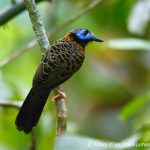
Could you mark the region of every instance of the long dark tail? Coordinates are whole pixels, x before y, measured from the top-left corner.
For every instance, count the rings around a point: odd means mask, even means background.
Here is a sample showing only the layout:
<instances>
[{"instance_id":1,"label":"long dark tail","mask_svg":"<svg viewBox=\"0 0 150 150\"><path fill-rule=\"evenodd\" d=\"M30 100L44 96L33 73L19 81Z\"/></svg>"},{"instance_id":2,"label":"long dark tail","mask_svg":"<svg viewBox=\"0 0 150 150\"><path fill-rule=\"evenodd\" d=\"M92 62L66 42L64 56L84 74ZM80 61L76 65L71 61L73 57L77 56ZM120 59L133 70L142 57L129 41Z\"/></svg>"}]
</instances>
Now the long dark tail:
<instances>
[{"instance_id":1,"label":"long dark tail","mask_svg":"<svg viewBox=\"0 0 150 150\"><path fill-rule=\"evenodd\" d=\"M33 127L36 126L37 123L40 117L45 104L49 95L50 91L51 90L46 91L48 90L43 90L38 92L33 88L32 88L26 98L16 118L16 119L15 123L18 129L18 130L22 130L26 133L27 133L31 132Z\"/></svg>"}]
</instances>

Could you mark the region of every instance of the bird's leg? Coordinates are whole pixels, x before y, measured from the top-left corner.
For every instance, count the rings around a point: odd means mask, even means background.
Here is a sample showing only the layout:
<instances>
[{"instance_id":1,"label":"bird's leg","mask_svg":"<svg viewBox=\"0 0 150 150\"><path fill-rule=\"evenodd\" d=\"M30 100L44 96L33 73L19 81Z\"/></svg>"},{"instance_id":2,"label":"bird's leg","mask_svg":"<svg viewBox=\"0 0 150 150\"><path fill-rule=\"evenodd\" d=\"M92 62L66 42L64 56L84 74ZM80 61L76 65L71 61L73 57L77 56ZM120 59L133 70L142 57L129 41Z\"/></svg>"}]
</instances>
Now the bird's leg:
<instances>
[{"instance_id":1,"label":"bird's leg","mask_svg":"<svg viewBox=\"0 0 150 150\"><path fill-rule=\"evenodd\" d=\"M66 99L66 97L65 93L61 92L58 88L54 88L53 91L53 92L58 95L54 96L53 95L52 101L55 101L61 99L61 98Z\"/></svg>"}]
</instances>

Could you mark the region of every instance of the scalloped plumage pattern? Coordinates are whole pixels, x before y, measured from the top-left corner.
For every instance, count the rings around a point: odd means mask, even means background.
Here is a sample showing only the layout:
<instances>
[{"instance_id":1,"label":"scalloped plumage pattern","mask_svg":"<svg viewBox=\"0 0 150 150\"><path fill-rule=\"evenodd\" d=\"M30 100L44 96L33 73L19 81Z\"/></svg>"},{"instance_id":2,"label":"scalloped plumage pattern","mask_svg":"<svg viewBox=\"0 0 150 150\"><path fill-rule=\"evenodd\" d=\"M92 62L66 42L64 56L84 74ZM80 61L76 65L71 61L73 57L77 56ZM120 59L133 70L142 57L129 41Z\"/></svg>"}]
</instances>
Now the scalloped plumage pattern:
<instances>
[{"instance_id":1,"label":"scalloped plumage pattern","mask_svg":"<svg viewBox=\"0 0 150 150\"><path fill-rule=\"evenodd\" d=\"M67 33L65 37L61 39L54 43L51 47L44 55L38 67L33 80L33 84L32 88L26 98L18 114L15 122L18 129L18 130L22 130L26 133L27 133L31 132L32 128L36 125L39 119L45 104L50 93L52 89L58 86L64 82L72 76L81 66L83 62L84 58L84 49L80 44L73 40L73 39L69 33Z\"/></svg>"}]
</instances>

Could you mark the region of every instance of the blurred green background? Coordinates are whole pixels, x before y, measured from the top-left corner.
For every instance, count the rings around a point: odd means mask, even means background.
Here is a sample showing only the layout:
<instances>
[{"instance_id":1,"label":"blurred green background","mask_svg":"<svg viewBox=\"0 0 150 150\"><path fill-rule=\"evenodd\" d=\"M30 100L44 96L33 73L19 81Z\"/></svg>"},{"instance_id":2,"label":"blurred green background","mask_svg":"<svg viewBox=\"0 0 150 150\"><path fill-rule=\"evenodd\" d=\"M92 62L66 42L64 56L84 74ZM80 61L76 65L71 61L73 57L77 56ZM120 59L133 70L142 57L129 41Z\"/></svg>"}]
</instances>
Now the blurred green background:
<instances>
[{"instance_id":1,"label":"blurred green background","mask_svg":"<svg viewBox=\"0 0 150 150\"><path fill-rule=\"evenodd\" d=\"M64 35L69 29L81 27L87 28L103 39L105 43L91 43L86 49L86 59L80 71L73 76L70 80L63 84L63 88L67 95L68 123L67 135L63 135L61 139L55 139L56 121L56 111L54 103L51 101L52 93L35 130L36 144L37 150L53 149L56 140L55 150L75 150L77 149L84 150L118 149L113 145L104 147L94 144L101 142L121 142L126 140L130 143L150 143L150 53L150 0L105 0L101 5L90 11L55 34L49 39L51 43ZM24 100L31 87L32 79L41 57L40 48L37 46L28 51L18 58L0 69L0 100L10 101L19 101ZM35 37L27 12L23 12L12 20L0 27L0 60L2 60L10 54L23 48ZM63 23L67 19L81 10L87 7L91 0L54 0L51 2L42 2L37 5L41 13L43 21L47 31L59 24ZM14 123L18 110L10 108L5 109L0 106L0 150L24 150L29 149L31 139L30 135L25 135L24 133L17 131ZM146 150L150 149L150 145L135 147L136 146L128 147L125 143L125 146L117 148L120 149L139 149ZM11 0L0 0L0 12L4 8L11 4Z\"/></svg>"}]
</instances>

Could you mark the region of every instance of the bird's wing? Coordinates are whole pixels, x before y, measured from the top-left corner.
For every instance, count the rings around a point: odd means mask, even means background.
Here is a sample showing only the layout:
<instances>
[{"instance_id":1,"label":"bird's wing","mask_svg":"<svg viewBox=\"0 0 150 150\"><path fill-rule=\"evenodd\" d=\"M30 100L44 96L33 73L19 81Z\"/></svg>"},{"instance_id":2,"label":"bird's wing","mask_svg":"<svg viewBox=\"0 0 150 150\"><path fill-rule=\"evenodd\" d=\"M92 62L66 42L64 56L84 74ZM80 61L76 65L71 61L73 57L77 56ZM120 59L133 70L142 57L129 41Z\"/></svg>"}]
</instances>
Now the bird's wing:
<instances>
[{"instance_id":1,"label":"bird's wing","mask_svg":"<svg viewBox=\"0 0 150 150\"><path fill-rule=\"evenodd\" d=\"M33 82L33 86L36 86L41 88L39 89L44 88L44 89L46 88L50 88L52 89L56 87L68 79L72 74L66 70L67 66L67 64L65 63L59 62L59 59L57 57L54 59L47 59L48 56L50 58L48 54L42 61L39 65L34 77Z\"/></svg>"}]
</instances>

